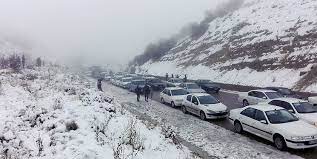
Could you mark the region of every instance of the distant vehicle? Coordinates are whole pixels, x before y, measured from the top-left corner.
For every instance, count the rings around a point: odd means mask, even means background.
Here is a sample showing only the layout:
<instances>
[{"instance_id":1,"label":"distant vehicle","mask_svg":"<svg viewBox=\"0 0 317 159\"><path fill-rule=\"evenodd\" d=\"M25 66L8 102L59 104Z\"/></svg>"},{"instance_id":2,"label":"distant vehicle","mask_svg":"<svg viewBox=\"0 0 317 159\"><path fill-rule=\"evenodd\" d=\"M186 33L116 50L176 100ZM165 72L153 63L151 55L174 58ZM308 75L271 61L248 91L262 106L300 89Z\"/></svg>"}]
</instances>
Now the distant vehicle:
<instances>
[{"instance_id":1,"label":"distant vehicle","mask_svg":"<svg viewBox=\"0 0 317 159\"><path fill-rule=\"evenodd\" d=\"M189 94L183 102L182 110L185 114L188 112L197 115L203 120L209 119L213 119L226 118L228 114L228 108L217 99L214 97L208 94L204 93L195 93L193 94Z\"/></svg>"},{"instance_id":2,"label":"distant vehicle","mask_svg":"<svg viewBox=\"0 0 317 159\"><path fill-rule=\"evenodd\" d=\"M127 78L122 78L119 83L119 86L123 88L126 88L127 89L129 84L132 82L132 77L125 77Z\"/></svg>"},{"instance_id":3,"label":"distant vehicle","mask_svg":"<svg viewBox=\"0 0 317 159\"><path fill-rule=\"evenodd\" d=\"M269 105L255 105L242 108L234 109L230 111L229 120L234 126L234 130L239 133L246 131L253 134L270 141L274 143L276 147L280 150L285 150L287 147L295 149L302 149L316 147L317 145L317 129L316 127L298 119L297 117L288 111L280 107Z\"/></svg>"},{"instance_id":4,"label":"distant vehicle","mask_svg":"<svg viewBox=\"0 0 317 159\"><path fill-rule=\"evenodd\" d=\"M315 97L308 97L308 101L315 106L317 106L317 96L313 96Z\"/></svg>"},{"instance_id":5,"label":"distant vehicle","mask_svg":"<svg viewBox=\"0 0 317 159\"><path fill-rule=\"evenodd\" d=\"M171 104L172 107L182 106L182 103L184 99L187 95L187 91L181 88L176 87L172 87L170 88L165 88L160 94L160 99L162 103L166 103Z\"/></svg>"},{"instance_id":6,"label":"distant vehicle","mask_svg":"<svg viewBox=\"0 0 317 159\"><path fill-rule=\"evenodd\" d=\"M129 84L128 85L128 90L132 92L135 92L135 90L137 87L138 85L141 89L143 93L143 89L146 83L145 80L134 80Z\"/></svg>"},{"instance_id":7,"label":"distant vehicle","mask_svg":"<svg viewBox=\"0 0 317 159\"><path fill-rule=\"evenodd\" d=\"M195 83L197 84L204 90L208 93L219 93L220 89L221 89L219 85L214 83L209 80L203 80L199 79L201 80L196 80Z\"/></svg>"},{"instance_id":8,"label":"distant vehicle","mask_svg":"<svg viewBox=\"0 0 317 159\"><path fill-rule=\"evenodd\" d=\"M118 86L119 86L119 84L120 80L124 77L120 75L117 75L115 76L110 80L113 85Z\"/></svg>"},{"instance_id":9,"label":"distant vehicle","mask_svg":"<svg viewBox=\"0 0 317 159\"><path fill-rule=\"evenodd\" d=\"M313 125L317 126L317 108L315 107L307 101L302 100L294 98L278 98L268 102L268 104L278 106L283 108L294 114L295 116L304 121L305 121L310 124Z\"/></svg>"},{"instance_id":10,"label":"distant vehicle","mask_svg":"<svg viewBox=\"0 0 317 159\"><path fill-rule=\"evenodd\" d=\"M163 90L166 86L167 85L160 80L161 79L156 78L152 77L154 78L149 78L145 79L147 84L149 84L152 88L152 89L157 91L159 90Z\"/></svg>"},{"instance_id":11,"label":"distant vehicle","mask_svg":"<svg viewBox=\"0 0 317 159\"><path fill-rule=\"evenodd\" d=\"M168 80L168 84L169 83L176 86L180 86L181 83L183 83L183 80L178 78L172 78Z\"/></svg>"},{"instance_id":12,"label":"distant vehicle","mask_svg":"<svg viewBox=\"0 0 317 159\"><path fill-rule=\"evenodd\" d=\"M109 75L105 75L104 80L105 81L110 81L112 77Z\"/></svg>"},{"instance_id":13,"label":"distant vehicle","mask_svg":"<svg viewBox=\"0 0 317 159\"><path fill-rule=\"evenodd\" d=\"M252 90L248 92L243 92L239 93L238 101L243 103L243 106L254 105L262 102L264 103L276 98L280 98L283 96L278 93L278 92L270 90L266 90L262 89L263 90Z\"/></svg>"},{"instance_id":14,"label":"distant vehicle","mask_svg":"<svg viewBox=\"0 0 317 159\"><path fill-rule=\"evenodd\" d=\"M269 90L273 90L281 94L283 97L296 98L302 99L302 97L296 94L290 89L282 87L267 87L263 89Z\"/></svg>"},{"instance_id":15,"label":"distant vehicle","mask_svg":"<svg viewBox=\"0 0 317 159\"><path fill-rule=\"evenodd\" d=\"M188 93L207 93L202 89L195 83L183 83L178 87L181 87L185 89Z\"/></svg>"}]
</instances>

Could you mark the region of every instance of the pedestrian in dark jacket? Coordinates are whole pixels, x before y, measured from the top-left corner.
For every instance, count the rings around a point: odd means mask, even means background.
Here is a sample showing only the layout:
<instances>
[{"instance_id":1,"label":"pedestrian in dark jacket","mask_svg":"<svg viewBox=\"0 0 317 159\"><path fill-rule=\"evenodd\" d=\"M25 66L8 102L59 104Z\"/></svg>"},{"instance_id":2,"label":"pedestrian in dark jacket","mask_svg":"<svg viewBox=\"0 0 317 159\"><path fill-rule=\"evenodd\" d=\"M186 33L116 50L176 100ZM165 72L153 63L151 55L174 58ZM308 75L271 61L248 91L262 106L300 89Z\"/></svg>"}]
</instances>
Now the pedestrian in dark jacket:
<instances>
[{"instance_id":1,"label":"pedestrian in dark jacket","mask_svg":"<svg viewBox=\"0 0 317 159\"><path fill-rule=\"evenodd\" d=\"M103 91L102 88L102 79L98 79L97 86L97 87L99 91Z\"/></svg>"},{"instance_id":2,"label":"pedestrian in dark jacket","mask_svg":"<svg viewBox=\"0 0 317 159\"><path fill-rule=\"evenodd\" d=\"M145 101L147 101L148 103L149 96L151 92L151 89L149 85L147 83L144 87L144 91Z\"/></svg>"},{"instance_id":3,"label":"pedestrian in dark jacket","mask_svg":"<svg viewBox=\"0 0 317 159\"><path fill-rule=\"evenodd\" d=\"M137 100L139 103L140 99L141 91L142 91L140 87L138 85L135 90L135 92L137 95Z\"/></svg>"},{"instance_id":4,"label":"pedestrian in dark jacket","mask_svg":"<svg viewBox=\"0 0 317 159\"><path fill-rule=\"evenodd\" d=\"M165 81L168 81L168 73L166 73L165 77Z\"/></svg>"}]
</instances>

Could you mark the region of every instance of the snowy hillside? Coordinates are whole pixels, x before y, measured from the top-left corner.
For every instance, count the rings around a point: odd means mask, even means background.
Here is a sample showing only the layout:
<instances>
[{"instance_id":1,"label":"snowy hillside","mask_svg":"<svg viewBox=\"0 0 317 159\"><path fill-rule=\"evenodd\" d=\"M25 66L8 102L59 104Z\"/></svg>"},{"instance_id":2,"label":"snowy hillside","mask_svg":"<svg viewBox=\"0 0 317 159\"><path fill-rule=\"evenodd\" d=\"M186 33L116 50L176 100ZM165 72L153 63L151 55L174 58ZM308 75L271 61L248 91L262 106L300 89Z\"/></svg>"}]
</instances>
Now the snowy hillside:
<instances>
[{"instance_id":1,"label":"snowy hillside","mask_svg":"<svg viewBox=\"0 0 317 159\"><path fill-rule=\"evenodd\" d=\"M196 39L186 38L178 42L177 46L170 51L158 61L149 61L145 64L139 67L139 72L147 72L152 74L165 75L165 73L184 74L188 74L190 78L208 78L220 82L235 84L259 86L284 86L307 91L317 91L317 87L315 83L317 80L315 76L311 76L316 70L311 68L317 61L317 1L313 0L245 0L241 8L223 17L217 18L210 22L208 31L200 37Z\"/></svg>"},{"instance_id":2,"label":"snowy hillside","mask_svg":"<svg viewBox=\"0 0 317 159\"><path fill-rule=\"evenodd\" d=\"M170 134L158 126L144 123L123 109L119 103L110 95L96 91L94 87L95 83L91 83L84 78L76 75L72 75L61 68L57 67L53 67L34 70L23 70L21 74L14 74L0 73L1 82L0 91L0 158L27 158L68 159L72 158L81 159L113 159L123 158L154 159L173 159L178 158L183 159L195 158L187 148L177 143L171 138L169 138Z\"/></svg>"}]
</instances>

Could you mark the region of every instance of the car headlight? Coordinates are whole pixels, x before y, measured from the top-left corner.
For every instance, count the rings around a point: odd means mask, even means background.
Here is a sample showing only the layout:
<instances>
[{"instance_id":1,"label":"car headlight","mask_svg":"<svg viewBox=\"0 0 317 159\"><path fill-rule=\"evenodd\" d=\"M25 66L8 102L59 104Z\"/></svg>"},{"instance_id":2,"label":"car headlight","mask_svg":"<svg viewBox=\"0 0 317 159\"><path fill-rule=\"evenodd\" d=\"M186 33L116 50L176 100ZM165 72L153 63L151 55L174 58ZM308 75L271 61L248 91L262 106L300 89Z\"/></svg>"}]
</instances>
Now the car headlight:
<instances>
[{"instance_id":1,"label":"car headlight","mask_svg":"<svg viewBox=\"0 0 317 159\"><path fill-rule=\"evenodd\" d=\"M302 141L305 140L303 141L308 140L317 139L317 135L313 135L315 136L293 136L292 135L291 140L296 141Z\"/></svg>"},{"instance_id":2,"label":"car headlight","mask_svg":"<svg viewBox=\"0 0 317 159\"><path fill-rule=\"evenodd\" d=\"M215 114L215 112L211 110L207 110L209 114L210 113Z\"/></svg>"},{"instance_id":3,"label":"car headlight","mask_svg":"<svg viewBox=\"0 0 317 159\"><path fill-rule=\"evenodd\" d=\"M317 122L315 122L314 125L315 126L317 127Z\"/></svg>"}]
</instances>

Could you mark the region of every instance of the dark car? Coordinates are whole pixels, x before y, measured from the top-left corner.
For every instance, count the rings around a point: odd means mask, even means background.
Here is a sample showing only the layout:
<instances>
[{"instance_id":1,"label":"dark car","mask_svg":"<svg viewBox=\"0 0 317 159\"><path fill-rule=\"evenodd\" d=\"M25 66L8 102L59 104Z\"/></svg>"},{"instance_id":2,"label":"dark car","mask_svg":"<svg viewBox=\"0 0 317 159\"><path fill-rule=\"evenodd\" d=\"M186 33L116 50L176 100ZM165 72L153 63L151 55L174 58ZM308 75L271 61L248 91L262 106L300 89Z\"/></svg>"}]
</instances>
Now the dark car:
<instances>
[{"instance_id":1,"label":"dark car","mask_svg":"<svg viewBox=\"0 0 317 159\"><path fill-rule=\"evenodd\" d=\"M296 94L290 89L282 87L266 87L265 89L269 90L273 90L277 92L283 96L283 97L287 97L294 98L302 99L302 97Z\"/></svg>"},{"instance_id":2,"label":"dark car","mask_svg":"<svg viewBox=\"0 0 317 159\"><path fill-rule=\"evenodd\" d=\"M198 85L204 90L208 93L219 93L220 89L221 89L219 85L210 81L211 80L197 80L194 82Z\"/></svg>"},{"instance_id":3,"label":"dark car","mask_svg":"<svg viewBox=\"0 0 317 159\"><path fill-rule=\"evenodd\" d=\"M151 86L152 89L156 91L158 91L163 90L166 86L167 85L160 80L161 79L153 78L146 78L146 83Z\"/></svg>"}]
</instances>

